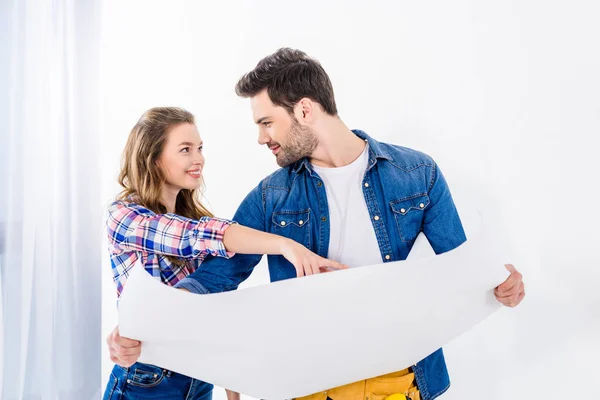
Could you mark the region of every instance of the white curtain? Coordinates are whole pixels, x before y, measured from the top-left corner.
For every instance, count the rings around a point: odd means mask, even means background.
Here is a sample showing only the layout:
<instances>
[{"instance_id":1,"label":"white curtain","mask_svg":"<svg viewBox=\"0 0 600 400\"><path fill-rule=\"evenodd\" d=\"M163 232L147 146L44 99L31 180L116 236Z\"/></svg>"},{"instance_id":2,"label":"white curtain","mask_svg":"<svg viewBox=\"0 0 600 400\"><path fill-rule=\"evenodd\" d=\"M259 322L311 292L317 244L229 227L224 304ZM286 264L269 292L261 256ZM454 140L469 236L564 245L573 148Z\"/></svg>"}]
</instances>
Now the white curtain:
<instances>
[{"instance_id":1,"label":"white curtain","mask_svg":"<svg viewBox=\"0 0 600 400\"><path fill-rule=\"evenodd\" d=\"M3 0L0 6L1 67L0 72L0 226L0 315L2 322L0 333L0 399L45 399L78 400L100 397L101 307L100 289L102 206L99 200L100 182L98 115L98 59L100 15L99 1L77 2L73 0L38 1Z\"/></svg>"}]
</instances>

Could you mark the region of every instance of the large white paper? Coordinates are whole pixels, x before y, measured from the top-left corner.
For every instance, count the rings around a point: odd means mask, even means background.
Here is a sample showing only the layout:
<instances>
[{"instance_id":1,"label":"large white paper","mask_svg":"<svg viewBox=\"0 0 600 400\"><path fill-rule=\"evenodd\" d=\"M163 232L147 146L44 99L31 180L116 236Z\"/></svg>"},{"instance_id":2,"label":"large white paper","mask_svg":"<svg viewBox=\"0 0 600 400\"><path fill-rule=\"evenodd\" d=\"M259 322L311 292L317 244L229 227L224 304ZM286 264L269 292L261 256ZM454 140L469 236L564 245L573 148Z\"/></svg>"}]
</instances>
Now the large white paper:
<instances>
[{"instance_id":1,"label":"large white paper","mask_svg":"<svg viewBox=\"0 0 600 400\"><path fill-rule=\"evenodd\" d=\"M475 325L500 307L493 295L493 288L503 281L508 274L499 255L498 242L478 224L466 243L453 251L437 256L358 268L288 280L222 294L199 295L183 292L162 284L139 267L134 268L120 300L119 321L121 335L141 340L143 344L140 360L258 398L279 399L298 397L356 381L400 370L414 364Z\"/></svg>"}]
</instances>

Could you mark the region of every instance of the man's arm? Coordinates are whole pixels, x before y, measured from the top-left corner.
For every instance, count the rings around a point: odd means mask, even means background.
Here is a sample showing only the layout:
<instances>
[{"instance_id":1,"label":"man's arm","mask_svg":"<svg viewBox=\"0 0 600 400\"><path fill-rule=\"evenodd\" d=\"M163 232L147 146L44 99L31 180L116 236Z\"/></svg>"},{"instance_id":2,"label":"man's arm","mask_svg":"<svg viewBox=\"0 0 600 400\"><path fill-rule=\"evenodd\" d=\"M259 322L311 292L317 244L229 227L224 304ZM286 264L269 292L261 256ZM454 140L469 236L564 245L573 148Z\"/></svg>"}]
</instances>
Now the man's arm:
<instances>
[{"instance_id":1,"label":"man's arm","mask_svg":"<svg viewBox=\"0 0 600 400\"><path fill-rule=\"evenodd\" d=\"M423 230L436 254L444 253L457 247L467 240L457 211L444 176L438 166L434 164L429 194L431 206L425 210ZM525 287L522 278L522 274L511 264L505 264L511 275L501 284L495 288L494 293L497 300L507 307L515 307L525 298Z\"/></svg>"},{"instance_id":2,"label":"man's arm","mask_svg":"<svg viewBox=\"0 0 600 400\"><path fill-rule=\"evenodd\" d=\"M422 229L436 254L440 254L451 250L457 247L466 241L466 236L459 216L446 181L439 167L434 162L430 180L430 184L428 194L430 201L430 206L425 209Z\"/></svg>"}]
</instances>

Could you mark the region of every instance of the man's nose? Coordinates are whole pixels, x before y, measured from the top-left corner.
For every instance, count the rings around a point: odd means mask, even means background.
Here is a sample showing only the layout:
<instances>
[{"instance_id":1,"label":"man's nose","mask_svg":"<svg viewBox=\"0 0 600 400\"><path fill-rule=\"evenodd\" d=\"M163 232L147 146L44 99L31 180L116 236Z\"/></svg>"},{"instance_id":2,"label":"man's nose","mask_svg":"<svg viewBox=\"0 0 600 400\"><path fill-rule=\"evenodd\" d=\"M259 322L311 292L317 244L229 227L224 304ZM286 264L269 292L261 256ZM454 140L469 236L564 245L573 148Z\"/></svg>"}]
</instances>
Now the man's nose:
<instances>
[{"instance_id":1,"label":"man's nose","mask_svg":"<svg viewBox=\"0 0 600 400\"><path fill-rule=\"evenodd\" d=\"M259 129L258 136L258 142L261 146L262 145L269 143L271 139L270 138L262 129Z\"/></svg>"}]
</instances>

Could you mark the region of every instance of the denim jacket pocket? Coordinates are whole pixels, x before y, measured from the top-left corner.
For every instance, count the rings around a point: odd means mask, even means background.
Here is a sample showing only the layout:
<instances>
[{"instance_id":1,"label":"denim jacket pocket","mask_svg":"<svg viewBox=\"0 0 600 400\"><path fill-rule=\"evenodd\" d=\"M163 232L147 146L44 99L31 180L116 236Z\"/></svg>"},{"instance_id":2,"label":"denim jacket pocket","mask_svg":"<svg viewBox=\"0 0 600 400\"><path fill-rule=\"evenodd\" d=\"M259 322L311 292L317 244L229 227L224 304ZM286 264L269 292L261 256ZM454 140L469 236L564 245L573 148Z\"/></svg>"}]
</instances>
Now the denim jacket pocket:
<instances>
[{"instance_id":1,"label":"denim jacket pocket","mask_svg":"<svg viewBox=\"0 0 600 400\"><path fill-rule=\"evenodd\" d=\"M145 364L136 369L135 367L133 375L130 375L127 383L133 386L149 388L157 386L161 383L165 376L165 370L158 367L151 365Z\"/></svg>"},{"instance_id":2,"label":"denim jacket pocket","mask_svg":"<svg viewBox=\"0 0 600 400\"><path fill-rule=\"evenodd\" d=\"M280 235L294 240L308 247L310 246L310 231L309 227L310 223L310 209L298 211L284 211L274 212L272 215L272 220L273 228L272 233Z\"/></svg>"},{"instance_id":3,"label":"denim jacket pocket","mask_svg":"<svg viewBox=\"0 0 600 400\"><path fill-rule=\"evenodd\" d=\"M421 230L424 210L426 210L430 203L429 197L425 194L418 194L410 197L400 199L390 202L390 205L394 215L400 237L403 242L411 242L415 240Z\"/></svg>"}]
</instances>

